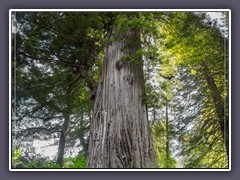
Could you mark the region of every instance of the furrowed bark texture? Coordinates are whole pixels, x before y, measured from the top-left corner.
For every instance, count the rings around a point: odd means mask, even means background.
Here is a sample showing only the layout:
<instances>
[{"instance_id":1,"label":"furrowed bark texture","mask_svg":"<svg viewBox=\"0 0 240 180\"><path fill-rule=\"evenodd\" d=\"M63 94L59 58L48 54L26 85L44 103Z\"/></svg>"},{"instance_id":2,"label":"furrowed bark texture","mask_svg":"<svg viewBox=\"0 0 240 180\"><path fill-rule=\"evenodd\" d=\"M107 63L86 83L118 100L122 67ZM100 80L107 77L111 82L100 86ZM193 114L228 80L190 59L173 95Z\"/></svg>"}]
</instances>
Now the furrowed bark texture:
<instances>
[{"instance_id":1,"label":"furrowed bark texture","mask_svg":"<svg viewBox=\"0 0 240 180\"><path fill-rule=\"evenodd\" d=\"M109 47L105 48L105 55L102 67L102 76L98 85L93 116L91 124L90 137L87 168L153 168L157 167L155 151L152 144L146 107L144 100L144 84L143 67L141 63L132 65L122 58L125 55L134 54L139 46L133 45L130 46L126 44L124 39L107 46Z\"/></svg>"}]
</instances>

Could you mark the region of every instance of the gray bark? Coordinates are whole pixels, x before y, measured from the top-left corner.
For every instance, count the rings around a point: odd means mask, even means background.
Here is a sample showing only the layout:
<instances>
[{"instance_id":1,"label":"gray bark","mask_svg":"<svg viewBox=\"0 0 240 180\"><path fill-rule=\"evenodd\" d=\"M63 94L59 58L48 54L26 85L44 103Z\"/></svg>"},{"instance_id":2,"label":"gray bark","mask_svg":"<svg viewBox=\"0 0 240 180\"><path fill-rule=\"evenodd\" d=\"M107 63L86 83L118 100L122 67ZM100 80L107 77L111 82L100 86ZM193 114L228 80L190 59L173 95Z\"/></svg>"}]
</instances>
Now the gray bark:
<instances>
[{"instance_id":1,"label":"gray bark","mask_svg":"<svg viewBox=\"0 0 240 180\"><path fill-rule=\"evenodd\" d=\"M66 136L68 128L70 117L68 113L65 117L61 133L59 142L58 151L56 163L57 164L61 165L59 166L61 167L63 166L63 162L65 147Z\"/></svg>"},{"instance_id":2,"label":"gray bark","mask_svg":"<svg viewBox=\"0 0 240 180\"><path fill-rule=\"evenodd\" d=\"M95 104L91 124L87 168L153 168L157 167L155 151L154 150L151 139L146 107L144 100L144 82L143 67L142 63L131 64L122 58L125 55L134 54L139 47L140 46L126 44L124 38L116 42L115 42L105 48L105 55L102 67L102 76L99 82L96 95ZM133 35L130 31L126 33L126 37Z\"/></svg>"},{"instance_id":3,"label":"gray bark","mask_svg":"<svg viewBox=\"0 0 240 180\"><path fill-rule=\"evenodd\" d=\"M69 107L70 103L70 98L68 94L69 94L71 85L69 85L67 92L66 107L66 111L62 113L64 113L64 121L63 123L61 132L60 137L58 148L58 152L57 157L56 164L60 165L60 167L62 167L64 162L63 163L64 155L66 140L66 138L69 125L70 117Z\"/></svg>"}]
</instances>

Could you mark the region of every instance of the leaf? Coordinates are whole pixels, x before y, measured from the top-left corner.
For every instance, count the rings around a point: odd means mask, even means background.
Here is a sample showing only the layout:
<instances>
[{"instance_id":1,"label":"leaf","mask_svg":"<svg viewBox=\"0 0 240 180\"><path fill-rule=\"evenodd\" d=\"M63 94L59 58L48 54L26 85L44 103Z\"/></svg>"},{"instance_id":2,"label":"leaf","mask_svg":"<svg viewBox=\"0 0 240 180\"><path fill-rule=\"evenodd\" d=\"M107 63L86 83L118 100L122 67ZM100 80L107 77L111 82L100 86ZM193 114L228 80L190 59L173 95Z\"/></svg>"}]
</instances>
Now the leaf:
<instances>
[{"instance_id":1,"label":"leaf","mask_svg":"<svg viewBox=\"0 0 240 180\"><path fill-rule=\"evenodd\" d=\"M191 69L191 75L196 75L197 73L198 72L194 69Z\"/></svg>"}]
</instances>

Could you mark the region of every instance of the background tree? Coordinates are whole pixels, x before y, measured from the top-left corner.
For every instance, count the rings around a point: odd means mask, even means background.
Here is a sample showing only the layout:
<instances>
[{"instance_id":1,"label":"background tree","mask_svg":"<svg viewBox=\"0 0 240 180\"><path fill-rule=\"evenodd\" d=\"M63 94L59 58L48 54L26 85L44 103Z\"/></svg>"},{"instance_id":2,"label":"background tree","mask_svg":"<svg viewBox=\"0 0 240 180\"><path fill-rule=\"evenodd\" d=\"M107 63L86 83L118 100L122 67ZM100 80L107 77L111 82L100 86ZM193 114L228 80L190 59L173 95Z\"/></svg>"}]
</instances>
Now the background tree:
<instances>
[{"instance_id":1,"label":"background tree","mask_svg":"<svg viewBox=\"0 0 240 180\"><path fill-rule=\"evenodd\" d=\"M162 47L167 51L167 56L172 57L175 62L185 69L183 76L188 77L188 81L182 78L181 82L186 81L188 86L186 93L190 95L190 89L201 97L197 107L194 106L198 113L194 119L191 115L187 124L193 129L189 132L194 136L187 135L187 146L190 146L189 151L184 152L189 156L188 160L191 165L185 167L213 167L220 166L219 164L214 166L214 163L222 162L220 167L227 167L228 146L228 115L226 105L226 100L228 95L226 65L228 60L227 55L226 43L225 38L215 23L210 21L205 14L182 13L169 17L168 21L172 23L170 28L166 24L166 29L171 28L172 31L167 31L163 29L163 31L167 32L166 38ZM208 163L197 165L199 163L190 163L196 158L198 162L204 161L205 158L209 160ZM200 143L204 143L203 147L207 149L205 150L196 148L196 144L199 145ZM186 74L199 77L192 79L193 81L189 82L190 76ZM185 103L182 108L182 109L186 110L187 105ZM192 156L190 151L195 151L196 154ZM225 152L222 148L222 142L225 146ZM216 160L211 160L215 157L220 157ZM210 159L208 153L213 154ZM218 138L221 133L222 140ZM203 95L199 93L203 91ZM175 32L170 34L170 32Z\"/></svg>"}]
</instances>

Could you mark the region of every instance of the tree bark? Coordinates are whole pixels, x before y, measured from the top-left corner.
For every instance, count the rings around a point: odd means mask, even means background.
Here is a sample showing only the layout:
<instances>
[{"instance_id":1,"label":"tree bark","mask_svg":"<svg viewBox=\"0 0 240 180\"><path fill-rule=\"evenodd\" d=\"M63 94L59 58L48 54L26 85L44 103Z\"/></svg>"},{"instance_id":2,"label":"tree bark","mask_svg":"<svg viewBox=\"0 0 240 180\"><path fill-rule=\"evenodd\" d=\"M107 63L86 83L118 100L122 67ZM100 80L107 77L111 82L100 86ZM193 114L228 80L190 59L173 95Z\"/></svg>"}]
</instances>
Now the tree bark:
<instances>
[{"instance_id":1,"label":"tree bark","mask_svg":"<svg viewBox=\"0 0 240 180\"><path fill-rule=\"evenodd\" d=\"M102 66L102 75L98 85L93 113L93 117L91 121L90 137L87 167L90 168L157 168L156 155L152 143L147 115L146 105L144 101L144 81L143 66L140 62L133 65L126 61L123 57L126 55L132 54L133 55L140 46L140 42L138 45L130 45L126 43L125 38L123 38L109 45L105 49L105 54ZM131 36L135 34L129 30L125 32L125 37L129 38Z\"/></svg>"},{"instance_id":2,"label":"tree bark","mask_svg":"<svg viewBox=\"0 0 240 180\"><path fill-rule=\"evenodd\" d=\"M70 103L70 99L69 94L71 85L70 87L69 85L67 92L66 109L67 110L63 112L64 116L64 121L63 123L61 132L60 137L58 149L57 160L56 159L56 164L60 165L61 168L63 165L64 154L66 141L66 137L69 125L70 117L69 107Z\"/></svg>"},{"instance_id":3,"label":"tree bark","mask_svg":"<svg viewBox=\"0 0 240 180\"><path fill-rule=\"evenodd\" d=\"M61 168L63 165L63 160L65 147L66 135L68 128L70 117L70 115L68 114L66 115L65 116L64 121L61 133L59 142L58 151L57 157L56 164L60 165Z\"/></svg>"}]
</instances>

